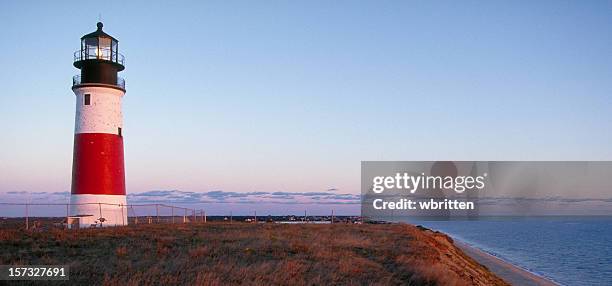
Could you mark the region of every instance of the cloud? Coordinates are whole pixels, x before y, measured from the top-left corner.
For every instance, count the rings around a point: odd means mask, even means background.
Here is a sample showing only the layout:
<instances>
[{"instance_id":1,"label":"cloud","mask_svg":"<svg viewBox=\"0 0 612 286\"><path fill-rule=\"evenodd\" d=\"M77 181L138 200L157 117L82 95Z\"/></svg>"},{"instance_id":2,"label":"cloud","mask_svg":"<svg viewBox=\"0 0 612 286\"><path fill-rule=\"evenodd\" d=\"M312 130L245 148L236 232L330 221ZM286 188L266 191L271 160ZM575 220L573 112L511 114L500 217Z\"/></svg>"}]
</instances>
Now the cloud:
<instances>
[{"instance_id":1,"label":"cloud","mask_svg":"<svg viewBox=\"0 0 612 286\"><path fill-rule=\"evenodd\" d=\"M174 190L154 190L145 192L128 194L128 200L132 203L263 203L286 204L360 204L360 195L350 194L337 194L329 192L283 192L279 191L273 192L266 192L262 191L252 192L229 192L218 190L206 192L194 192Z\"/></svg>"},{"instance_id":2,"label":"cloud","mask_svg":"<svg viewBox=\"0 0 612 286\"><path fill-rule=\"evenodd\" d=\"M145 193L140 193L140 196L165 196L170 195L174 192L178 192L175 190L152 190L154 191L143 192Z\"/></svg>"},{"instance_id":3,"label":"cloud","mask_svg":"<svg viewBox=\"0 0 612 286\"><path fill-rule=\"evenodd\" d=\"M248 204L266 203L291 205L296 204L319 204L323 205L332 204L361 204L361 198L360 194L338 193L338 189L333 188L326 191L300 192L277 191L271 192L264 191L236 192L217 190L205 192L199 192L175 190L154 190L137 193L128 193L128 202L132 204L160 203L177 204L206 203L225 203ZM567 198L556 196L535 198L525 197L490 197L485 196L476 198L480 206L509 206L541 204L554 205L565 205L569 204L576 205L593 204L611 206L612 198ZM47 202L54 203L66 203L71 192L43 192L9 191L0 194L0 202L17 202L21 203L27 201L41 203Z\"/></svg>"},{"instance_id":4,"label":"cloud","mask_svg":"<svg viewBox=\"0 0 612 286\"><path fill-rule=\"evenodd\" d=\"M7 192L7 194L27 194L27 192L25 191L11 191Z\"/></svg>"},{"instance_id":5,"label":"cloud","mask_svg":"<svg viewBox=\"0 0 612 286\"><path fill-rule=\"evenodd\" d=\"M0 192L0 202L11 203L23 203L27 202L36 203L66 203L70 193L66 191L62 192L53 192L39 191L35 192L21 191L9 191L4 193Z\"/></svg>"}]
</instances>

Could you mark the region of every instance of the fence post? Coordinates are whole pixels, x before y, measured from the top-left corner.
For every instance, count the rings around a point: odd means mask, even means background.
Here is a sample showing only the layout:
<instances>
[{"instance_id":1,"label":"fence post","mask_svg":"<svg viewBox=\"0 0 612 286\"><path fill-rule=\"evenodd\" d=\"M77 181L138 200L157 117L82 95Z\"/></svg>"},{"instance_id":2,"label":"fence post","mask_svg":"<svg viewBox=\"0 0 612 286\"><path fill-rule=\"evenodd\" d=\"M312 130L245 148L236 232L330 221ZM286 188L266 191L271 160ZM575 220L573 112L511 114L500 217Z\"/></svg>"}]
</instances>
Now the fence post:
<instances>
[{"instance_id":1,"label":"fence post","mask_svg":"<svg viewBox=\"0 0 612 286\"><path fill-rule=\"evenodd\" d=\"M257 223L257 214L255 210L254 213L254 222Z\"/></svg>"},{"instance_id":2,"label":"fence post","mask_svg":"<svg viewBox=\"0 0 612 286\"><path fill-rule=\"evenodd\" d=\"M120 204L121 210L122 220L122 224L123 226L127 225L125 223L124 213L123 206L124 205Z\"/></svg>"},{"instance_id":3,"label":"fence post","mask_svg":"<svg viewBox=\"0 0 612 286\"><path fill-rule=\"evenodd\" d=\"M331 215L331 224L335 223L334 222L334 211L332 208Z\"/></svg>"},{"instance_id":4,"label":"fence post","mask_svg":"<svg viewBox=\"0 0 612 286\"><path fill-rule=\"evenodd\" d=\"M184 209L183 223L184 223L188 222L186 221L187 219L187 209Z\"/></svg>"},{"instance_id":5,"label":"fence post","mask_svg":"<svg viewBox=\"0 0 612 286\"><path fill-rule=\"evenodd\" d=\"M133 213L135 217L135 220L134 221L137 226L138 223L138 216L135 211L134 208L134 206L132 205L130 205L130 209L131 208ZM129 210L128 212L128 217L129 215Z\"/></svg>"},{"instance_id":6,"label":"fence post","mask_svg":"<svg viewBox=\"0 0 612 286\"><path fill-rule=\"evenodd\" d=\"M196 210L194 208L192 211L193 217L193 221L194 223L197 222L196 214Z\"/></svg>"},{"instance_id":7,"label":"fence post","mask_svg":"<svg viewBox=\"0 0 612 286\"><path fill-rule=\"evenodd\" d=\"M174 208L172 205L171 208L172 221L173 225L175 223L174 214Z\"/></svg>"},{"instance_id":8,"label":"fence post","mask_svg":"<svg viewBox=\"0 0 612 286\"><path fill-rule=\"evenodd\" d=\"M68 229L69 225L69 204L66 204L66 229Z\"/></svg>"},{"instance_id":9,"label":"fence post","mask_svg":"<svg viewBox=\"0 0 612 286\"><path fill-rule=\"evenodd\" d=\"M26 203L26 207L25 211L26 215L25 219L26 229L27 231L29 228L29 207L28 203Z\"/></svg>"},{"instance_id":10,"label":"fence post","mask_svg":"<svg viewBox=\"0 0 612 286\"><path fill-rule=\"evenodd\" d=\"M103 223L101 219L103 218L102 215L101 203L97 203L99 204L99 210L100 216L99 214L100 226L101 226L101 228Z\"/></svg>"},{"instance_id":11,"label":"fence post","mask_svg":"<svg viewBox=\"0 0 612 286\"><path fill-rule=\"evenodd\" d=\"M234 222L233 221L233 216L231 210L230 212L230 223Z\"/></svg>"},{"instance_id":12,"label":"fence post","mask_svg":"<svg viewBox=\"0 0 612 286\"><path fill-rule=\"evenodd\" d=\"M156 204L156 211L157 223L159 223L159 204Z\"/></svg>"},{"instance_id":13,"label":"fence post","mask_svg":"<svg viewBox=\"0 0 612 286\"><path fill-rule=\"evenodd\" d=\"M208 222L207 221L207 216L205 211L202 212L204 212L203 217L204 215L204 223Z\"/></svg>"}]
</instances>

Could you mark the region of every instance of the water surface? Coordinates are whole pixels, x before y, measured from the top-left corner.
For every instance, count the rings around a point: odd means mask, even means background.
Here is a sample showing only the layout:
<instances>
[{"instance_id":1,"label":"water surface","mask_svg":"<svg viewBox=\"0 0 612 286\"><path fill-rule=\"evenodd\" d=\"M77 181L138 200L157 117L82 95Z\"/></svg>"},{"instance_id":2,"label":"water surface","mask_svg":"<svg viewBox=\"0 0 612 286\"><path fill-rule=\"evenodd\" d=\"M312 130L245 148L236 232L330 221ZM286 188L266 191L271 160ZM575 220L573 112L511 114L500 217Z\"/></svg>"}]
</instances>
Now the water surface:
<instances>
[{"instance_id":1,"label":"water surface","mask_svg":"<svg viewBox=\"0 0 612 286\"><path fill-rule=\"evenodd\" d=\"M476 220L431 221L419 219L410 220L410 223L419 224L448 234L469 244L534 273L565 285L612 285L612 216L591 217L587 216L566 216L552 217L481 217Z\"/></svg>"}]
</instances>

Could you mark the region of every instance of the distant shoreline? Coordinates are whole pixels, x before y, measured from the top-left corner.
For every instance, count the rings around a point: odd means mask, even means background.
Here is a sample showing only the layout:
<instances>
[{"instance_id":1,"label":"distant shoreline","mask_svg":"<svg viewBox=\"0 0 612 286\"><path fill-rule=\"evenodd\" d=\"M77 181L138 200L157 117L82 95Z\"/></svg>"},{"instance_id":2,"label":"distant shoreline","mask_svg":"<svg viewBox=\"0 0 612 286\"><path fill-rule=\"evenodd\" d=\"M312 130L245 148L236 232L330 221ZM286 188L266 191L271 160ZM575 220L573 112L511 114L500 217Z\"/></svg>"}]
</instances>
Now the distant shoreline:
<instances>
[{"instance_id":1,"label":"distant shoreline","mask_svg":"<svg viewBox=\"0 0 612 286\"><path fill-rule=\"evenodd\" d=\"M512 285L528 285L556 286L561 285L547 278L529 271L519 266L502 259L502 258L492 255L461 240L454 237L453 236L454 244L468 255L479 263L487 267L491 271Z\"/></svg>"}]
</instances>

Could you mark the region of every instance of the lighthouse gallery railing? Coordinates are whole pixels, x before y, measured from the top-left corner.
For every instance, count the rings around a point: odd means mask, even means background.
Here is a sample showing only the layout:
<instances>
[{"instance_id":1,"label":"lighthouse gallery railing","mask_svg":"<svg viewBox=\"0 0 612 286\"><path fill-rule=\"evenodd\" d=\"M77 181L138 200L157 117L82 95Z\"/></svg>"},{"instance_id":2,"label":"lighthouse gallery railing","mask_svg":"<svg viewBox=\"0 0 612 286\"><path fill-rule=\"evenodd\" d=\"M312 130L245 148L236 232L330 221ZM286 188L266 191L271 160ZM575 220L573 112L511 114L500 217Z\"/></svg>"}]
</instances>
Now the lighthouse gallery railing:
<instances>
[{"instance_id":1,"label":"lighthouse gallery railing","mask_svg":"<svg viewBox=\"0 0 612 286\"><path fill-rule=\"evenodd\" d=\"M84 49L75 51L74 54L74 62L80 61L84 60L95 59L105 60L117 63L121 65L125 65L125 59L122 54L107 48L89 47Z\"/></svg>"},{"instance_id":2,"label":"lighthouse gallery railing","mask_svg":"<svg viewBox=\"0 0 612 286\"><path fill-rule=\"evenodd\" d=\"M72 79L72 86L74 86L82 84L81 77L81 75L74 75ZM116 86L120 87L124 89L125 89L125 79L121 78L122 77L117 77L117 81Z\"/></svg>"}]
</instances>

